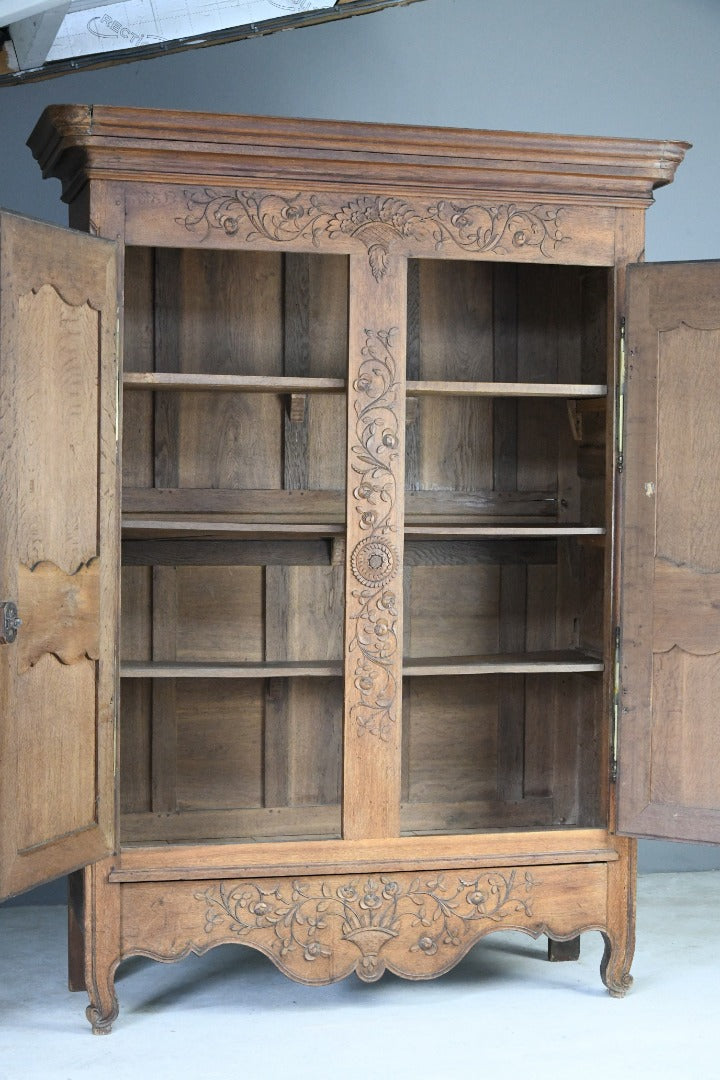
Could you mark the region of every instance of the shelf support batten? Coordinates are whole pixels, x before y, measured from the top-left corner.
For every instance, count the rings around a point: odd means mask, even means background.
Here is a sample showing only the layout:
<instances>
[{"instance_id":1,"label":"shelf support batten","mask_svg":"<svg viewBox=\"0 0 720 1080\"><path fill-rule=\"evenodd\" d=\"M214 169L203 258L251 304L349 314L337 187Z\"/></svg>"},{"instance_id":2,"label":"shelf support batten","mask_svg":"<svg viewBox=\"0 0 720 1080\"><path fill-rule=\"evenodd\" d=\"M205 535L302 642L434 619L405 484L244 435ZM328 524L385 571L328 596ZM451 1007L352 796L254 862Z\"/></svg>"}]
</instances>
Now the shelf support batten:
<instances>
[{"instance_id":1,"label":"shelf support batten","mask_svg":"<svg viewBox=\"0 0 720 1080\"><path fill-rule=\"evenodd\" d=\"M347 550L346 561L343 837L350 839L399 835L402 677L402 580L403 546L407 263L403 257L387 256L379 262L364 256L350 257L350 277L347 460Z\"/></svg>"}]
</instances>

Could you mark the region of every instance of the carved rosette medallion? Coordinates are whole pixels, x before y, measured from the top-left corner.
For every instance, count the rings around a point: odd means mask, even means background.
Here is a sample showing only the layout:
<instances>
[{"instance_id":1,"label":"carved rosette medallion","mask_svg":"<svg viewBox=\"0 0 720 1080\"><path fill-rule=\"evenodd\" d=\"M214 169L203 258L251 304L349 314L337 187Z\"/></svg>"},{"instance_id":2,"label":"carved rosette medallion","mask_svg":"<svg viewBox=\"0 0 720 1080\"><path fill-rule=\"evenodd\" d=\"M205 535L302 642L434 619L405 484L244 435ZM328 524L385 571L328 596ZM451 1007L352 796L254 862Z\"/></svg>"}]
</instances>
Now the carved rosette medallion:
<instances>
[{"instance_id":1,"label":"carved rosette medallion","mask_svg":"<svg viewBox=\"0 0 720 1080\"><path fill-rule=\"evenodd\" d=\"M451 246L476 255L516 256L523 250L532 250L534 256L552 258L559 245L569 242L561 223L564 208L540 204L524 207L514 204L453 203L447 200L414 205L402 198L360 195L343 202L329 195L298 193L289 195L272 192L202 188L185 192L187 214L175 220L189 232L200 233L203 241L215 230L249 245L259 240L288 245L305 241L318 248L322 241L350 238L365 247L374 279L381 282L386 273L388 256L393 249L409 256L440 251Z\"/></svg>"},{"instance_id":2,"label":"carved rosette medallion","mask_svg":"<svg viewBox=\"0 0 720 1080\"><path fill-rule=\"evenodd\" d=\"M357 544L351 556L351 565L354 576L365 586L375 588L388 584L397 572L398 562L398 556L393 546L388 542L371 538L367 538Z\"/></svg>"},{"instance_id":3,"label":"carved rosette medallion","mask_svg":"<svg viewBox=\"0 0 720 1080\"><path fill-rule=\"evenodd\" d=\"M354 383L355 438L350 447L350 472L356 479L352 494L360 530L369 534L355 545L350 557L350 571L361 587L351 590L349 616L353 630L349 636L348 651L354 658L352 675L358 698L351 706L350 714L359 735L370 734L388 742L395 727L398 689L395 669L399 645L397 632L398 610L396 593L391 584L400 567L395 522L397 491L396 471L401 460L402 447L398 414L401 389L396 377L396 365L392 343L396 330L366 330L361 362Z\"/></svg>"},{"instance_id":4,"label":"carved rosette medallion","mask_svg":"<svg viewBox=\"0 0 720 1080\"><path fill-rule=\"evenodd\" d=\"M257 946L287 972L308 982L323 982L342 977L354 969L363 981L376 981L387 968L402 974L427 976L446 969L462 957L472 943L494 926L524 926L533 917L532 896L539 883L528 870L479 871L463 875L434 873L427 876L403 874L329 880L315 879L275 882L271 880L215 884L194 896L204 907L204 931L207 936L240 941Z\"/></svg>"}]
</instances>

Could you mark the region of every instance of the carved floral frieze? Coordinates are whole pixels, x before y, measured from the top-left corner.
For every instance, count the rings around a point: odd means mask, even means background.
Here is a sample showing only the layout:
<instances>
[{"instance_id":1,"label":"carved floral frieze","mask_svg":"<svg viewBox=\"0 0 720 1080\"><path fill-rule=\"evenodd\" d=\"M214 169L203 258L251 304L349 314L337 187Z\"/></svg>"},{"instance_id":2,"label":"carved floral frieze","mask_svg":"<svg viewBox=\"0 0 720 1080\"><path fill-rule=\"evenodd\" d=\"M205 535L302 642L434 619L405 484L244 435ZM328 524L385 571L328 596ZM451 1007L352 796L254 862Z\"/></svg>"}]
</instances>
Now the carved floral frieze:
<instances>
[{"instance_id":1,"label":"carved floral frieze","mask_svg":"<svg viewBox=\"0 0 720 1080\"><path fill-rule=\"evenodd\" d=\"M414 204L403 198L361 195L346 201L316 194L284 195L272 192L202 188L185 192L187 213L175 221L204 240L216 230L250 245L258 239L289 246L302 240L319 247L321 241L352 238L365 247L374 278L380 282L386 273L388 255L393 251L415 254L456 248L474 254L511 256L523 250L532 250L533 255L551 259L559 246L571 240L563 231L562 219L564 208L539 204L525 207L512 203L457 202L442 200Z\"/></svg>"},{"instance_id":2,"label":"carved floral frieze","mask_svg":"<svg viewBox=\"0 0 720 1080\"><path fill-rule=\"evenodd\" d=\"M208 937L219 935L259 947L286 971L307 981L329 981L318 972L307 970L315 964L339 978L354 968L364 981L378 980L387 966L400 973L441 970L458 960L474 940L497 925L524 925L533 917L532 900L539 883L530 871L513 869L453 874L438 873L365 876L343 879L215 883L194 897L203 907L203 930Z\"/></svg>"},{"instance_id":3,"label":"carved floral frieze","mask_svg":"<svg viewBox=\"0 0 720 1080\"><path fill-rule=\"evenodd\" d=\"M367 534L357 542L350 554L350 571L359 587L351 589L348 614L351 629L348 640L356 698L349 709L359 735L370 734L389 741L396 723L398 681L395 671L399 647L398 634L398 603L394 581L400 565L396 533L397 471L402 459L401 428L399 416L402 389L398 380L393 345L396 329L366 331L357 376L353 383L355 420L354 438L350 444L349 467L353 478L352 499L360 531Z\"/></svg>"}]
</instances>

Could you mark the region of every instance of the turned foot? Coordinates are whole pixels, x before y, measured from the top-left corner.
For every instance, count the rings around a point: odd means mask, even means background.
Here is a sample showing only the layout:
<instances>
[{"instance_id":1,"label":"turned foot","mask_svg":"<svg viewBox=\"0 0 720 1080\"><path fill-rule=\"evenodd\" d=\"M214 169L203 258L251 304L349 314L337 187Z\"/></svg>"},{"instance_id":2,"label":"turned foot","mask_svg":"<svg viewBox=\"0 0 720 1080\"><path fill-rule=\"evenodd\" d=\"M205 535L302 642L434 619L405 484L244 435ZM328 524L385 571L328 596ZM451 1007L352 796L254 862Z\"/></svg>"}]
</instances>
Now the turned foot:
<instances>
[{"instance_id":1,"label":"turned foot","mask_svg":"<svg viewBox=\"0 0 720 1080\"><path fill-rule=\"evenodd\" d=\"M90 1002L86 1010L86 1016L92 1027L93 1034L109 1034L113 1023L117 1019L119 1008L114 983L117 961L107 964L101 971L97 956L92 971L92 981L88 980L88 990Z\"/></svg>"},{"instance_id":2,"label":"turned foot","mask_svg":"<svg viewBox=\"0 0 720 1080\"><path fill-rule=\"evenodd\" d=\"M548 938L548 960L554 962L578 961L580 954L580 937L579 935L568 940L561 941Z\"/></svg>"},{"instance_id":3,"label":"turned foot","mask_svg":"<svg viewBox=\"0 0 720 1080\"><path fill-rule=\"evenodd\" d=\"M86 1016L92 1027L92 1033L95 1035L105 1035L110 1033L112 1029L112 1024L117 1017L119 1010L116 998L114 1004L106 1013L102 1011L92 1004L87 1007L86 1012Z\"/></svg>"},{"instance_id":4,"label":"turned foot","mask_svg":"<svg viewBox=\"0 0 720 1080\"><path fill-rule=\"evenodd\" d=\"M629 972L632 954L628 955L627 950L619 948L612 940L608 934L602 933L605 944L604 954L600 966L600 973L603 982L611 996L620 998L624 996L632 985L633 979Z\"/></svg>"}]
</instances>

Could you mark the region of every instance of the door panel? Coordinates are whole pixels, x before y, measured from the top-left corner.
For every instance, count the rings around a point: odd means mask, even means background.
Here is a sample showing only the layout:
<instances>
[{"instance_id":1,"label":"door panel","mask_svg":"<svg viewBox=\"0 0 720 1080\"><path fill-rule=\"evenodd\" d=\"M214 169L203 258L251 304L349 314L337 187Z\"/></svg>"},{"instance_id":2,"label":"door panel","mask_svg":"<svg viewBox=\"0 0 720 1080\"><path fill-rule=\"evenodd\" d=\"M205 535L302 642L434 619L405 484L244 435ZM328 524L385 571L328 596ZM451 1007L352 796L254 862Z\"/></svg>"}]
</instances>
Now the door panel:
<instances>
[{"instance_id":1,"label":"door panel","mask_svg":"<svg viewBox=\"0 0 720 1080\"><path fill-rule=\"evenodd\" d=\"M720 544L720 263L677 264L632 266L628 281L628 362L621 604L622 656L618 766L618 822L622 832L664 838L720 842Z\"/></svg>"},{"instance_id":2,"label":"door panel","mask_svg":"<svg viewBox=\"0 0 720 1080\"><path fill-rule=\"evenodd\" d=\"M115 244L0 212L0 601L16 602L21 623L16 640L0 643L0 898L17 893L108 854L114 845L114 711L116 668L118 551L117 490L118 274Z\"/></svg>"}]
</instances>

